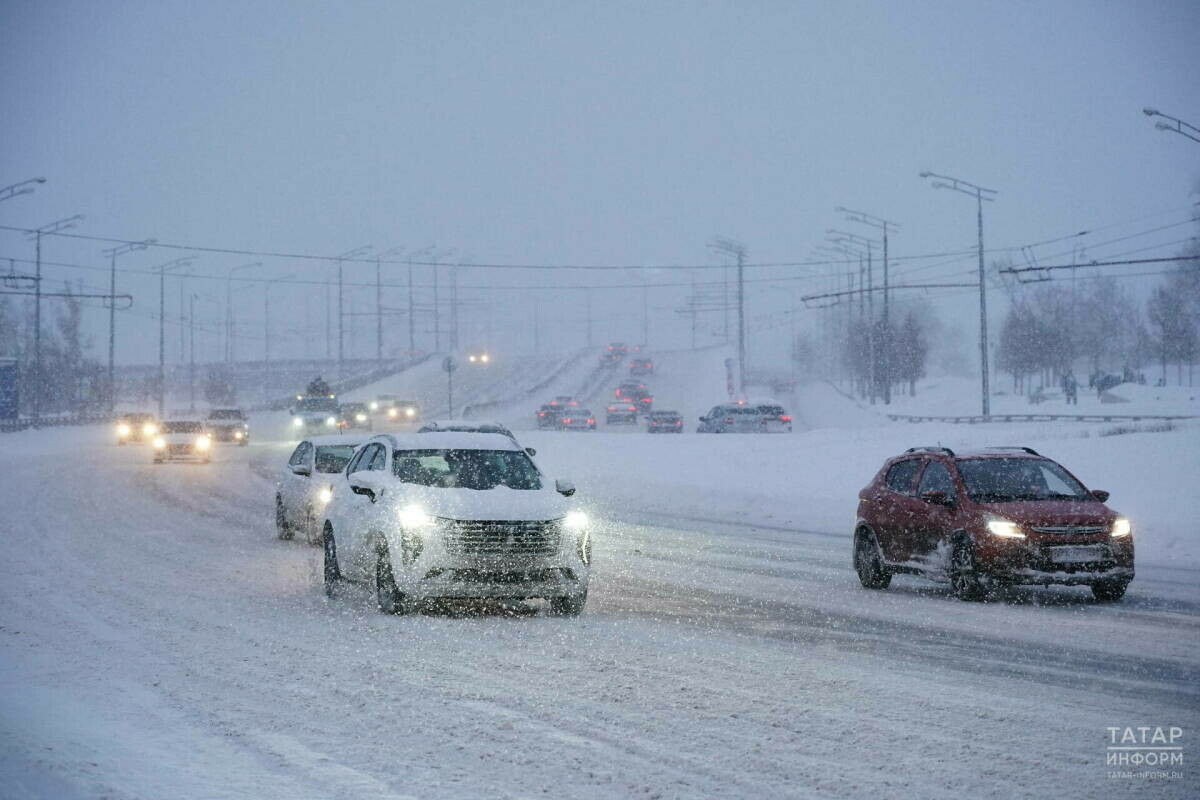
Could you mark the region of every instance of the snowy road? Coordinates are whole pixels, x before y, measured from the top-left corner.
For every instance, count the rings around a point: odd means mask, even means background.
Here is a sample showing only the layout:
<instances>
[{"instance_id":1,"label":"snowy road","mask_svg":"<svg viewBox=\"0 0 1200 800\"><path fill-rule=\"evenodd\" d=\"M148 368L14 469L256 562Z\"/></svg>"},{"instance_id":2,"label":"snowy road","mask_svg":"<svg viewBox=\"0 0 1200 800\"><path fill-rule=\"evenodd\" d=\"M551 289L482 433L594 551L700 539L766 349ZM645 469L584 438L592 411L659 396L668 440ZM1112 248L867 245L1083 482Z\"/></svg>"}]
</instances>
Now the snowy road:
<instances>
[{"instance_id":1,"label":"snowy road","mask_svg":"<svg viewBox=\"0 0 1200 800\"><path fill-rule=\"evenodd\" d=\"M270 474L286 445L222 449L213 464L151 466L144 449L111 447L103 430L45 432L45 449L0 451L12 567L0 590L0 736L5 797L574 797L991 796L1195 796L1195 772L1173 782L1108 778L1105 763L1106 726L1177 724L1193 735L1200 720L1200 575L1189 569L1144 568L1121 606L1097 606L1079 592L1016 591L994 604L963 605L934 585L900 578L886 594L860 590L849 567L844 531L755 528L655 515L654 508L625 508L596 538L596 567L590 605L579 620L517 615L384 617L361 591L327 602L319 588L317 550L272 536ZM571 448L586 448L591 437L570 437Z\"/></svg>"}]
</instances>

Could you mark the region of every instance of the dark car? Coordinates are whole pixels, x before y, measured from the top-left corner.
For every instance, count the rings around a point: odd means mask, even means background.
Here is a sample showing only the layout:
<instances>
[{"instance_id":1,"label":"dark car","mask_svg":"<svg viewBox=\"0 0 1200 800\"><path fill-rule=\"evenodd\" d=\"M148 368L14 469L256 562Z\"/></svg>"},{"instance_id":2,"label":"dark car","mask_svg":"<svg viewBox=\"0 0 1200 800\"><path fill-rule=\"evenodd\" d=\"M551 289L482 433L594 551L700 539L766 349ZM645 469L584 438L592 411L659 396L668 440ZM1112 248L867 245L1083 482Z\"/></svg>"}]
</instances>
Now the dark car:
<instances>
[{"instance_id":1,"label":"dark car","mask_svg":"<svg viewBox=\"0 0 1200 800\"><path fill-rule=\"evenodd\" d=\"M647 433L683 433L683 419L680 413L673 411L652 411L647 418Z\"/></svg>"},{"instance_id":2,"label":"dark car","mask_svg":"<svg viewBox=\"0 0 1200 800\"><path fill-rule=\"evenodd\" d=\"M339 406L339 410L337 427L341 430L358 429L369 431L373 430L373 425L369 408L366 403L356 402L352 403L344 403Z\"/></svg>"},{"instance_id":3,"label":"dark car","mask_svg":"<svg viewBox=\"0 0 1200 800\"><path fill-rule=\"evenodd\" d=\"M736 403L727 403L715 406L704 416L700 417L700 424L697 429L697 433L762 433L762 424L760 412L757 407Z\"/></svg>"},{"instance_id":4,"label":"dark car","mask_svg":"<svg viewBox=\"0 0 1200 800\"><path fill-rule=\"evenodd\" d=\"M606 365L615 364L621 361L627 351L627 347L624 343L614 342L608 345L606 349L602 354L600 358L601 365Z\"/></svg>"},{"instance_id":5,"label":"dark car","mask_svg":"<svg viewBox=\"0 0 1200 800\"><path fill-rule=\"evenodd\" d=\"M756 406L759 416L760 425L762 432L772 433L777 432L792 432L792 417L788 415L782 406L773 404L761 404Z\"/></svg>"},{"instance_id":6,"label":"dark car","mask_svg":"<svg viewBox=\"0 0 1200 800\"><path fill-rule=\"evenodd\" d=\"M124 413L118 420L116 427L117 444L122 445L132 441L150 441L159 431L159 424L155 415L148 413Z\"/></svg>"},{"instance_id":7,"label":"dark car","mask_svg":"<svg viewBox=\"0 0 1200 800\"><path fill-rule=\"evenodd\" d=\"M208 432L214 442L234 442L241 446L248 445L250 434L246 415L241 409L233 408L211 409L207 417L206 424Z\"/></svg>"},{"instance_id":8,"label":"dark car","mask_svg":"<svg viewBox=\"0 0 1200 800\"><path fill-rule=\"evenodd\" d=\"M649 391L647 385L639 381L623 381L614 392L614 396L619 399L623 398L631 400L644 394Z\"/></svg>"},{"instance_id":9,"label":"dark car","mask_svg":"<svg viewBox=\"0 0 1200 800\"><path fill-rule=\"evenodd\" d=\"M541 406L536 413L536 420L538 429L556 429L560 427L561 422L561 418L565 409L563 406L553 403L548 403Z\"/></svg>"},{"instance_id":10,"label":"dark car","mask_svg":"<svg viewBox=\"0 0 1200 800\"><path fill-rule=\"evenodd\" d=\"M630 362L629 367L629 373L631 376L654 375L654 364L653 360L645 358L639 358Z\"/></svg>"},{"instance_id":11,"label":"dark car","mask_svg":"<svg viewBox=\"0 0 1200 800\"><path fill-rule=\"evenodd\" d=\"M595 417L588 408L576 408L568 409L562 416L559 427L564 430L588 430L595 431L597 426Z\"/></svg>"},{"instance_id":12,"label":"dark car","mask_svg":"<svg viewBox=\"0 0 1200 800\"><path fill-rule=\"evenodd\" d=\"M606 409L606 424L636 424L638 415L638 406L631 401L622 399L609 404Z\"/></svg>"},{"instance_id":13,"label":"dark car","mask_svg":"<svg viewBox=\"0 0 1200 800\"><path fill-rule=\"evenodd\" d=\"M1129 521L1106 506L1108 491L1090 490L1062 466L1028 448L994 448L958 454L945 447L913 448L887 461L869 485L860 492L852 560L864 588L886 589L894 573L914 573L949 582L961 600L983 599L992 589L1008 584L1088 585L1098 601L1120 600L1134 576L1134 541Z\"/></svg>"}]
</instances>

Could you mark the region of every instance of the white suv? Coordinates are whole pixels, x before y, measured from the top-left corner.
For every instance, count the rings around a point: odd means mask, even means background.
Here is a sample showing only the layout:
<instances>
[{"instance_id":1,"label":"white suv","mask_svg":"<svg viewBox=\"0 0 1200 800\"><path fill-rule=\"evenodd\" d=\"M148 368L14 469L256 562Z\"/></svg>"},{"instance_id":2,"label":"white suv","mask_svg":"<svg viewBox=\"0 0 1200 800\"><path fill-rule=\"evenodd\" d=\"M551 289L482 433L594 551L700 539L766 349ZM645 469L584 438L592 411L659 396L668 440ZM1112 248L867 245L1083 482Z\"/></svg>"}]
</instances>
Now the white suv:
<instances>
[{"instance_id":1,"label":"white suv","mask_svg":"<svg viewBox=\"0 0 1200 800\"><path fill-rule=\"evenodd\" d=\"M410 613L423 601L436 598L547 599L554 614L578 615L586 603L591 559L591 544L587 516L566 501L576 492L572 483L560 480L550 487L528 454L510 438L499 434L432 433L375 436L358 450L346 468L346 480L335 485L323 523L324 577L327 593L333 594L340 579L372 583L379 608L386 613Z\"/></svg>"}]
</instances>

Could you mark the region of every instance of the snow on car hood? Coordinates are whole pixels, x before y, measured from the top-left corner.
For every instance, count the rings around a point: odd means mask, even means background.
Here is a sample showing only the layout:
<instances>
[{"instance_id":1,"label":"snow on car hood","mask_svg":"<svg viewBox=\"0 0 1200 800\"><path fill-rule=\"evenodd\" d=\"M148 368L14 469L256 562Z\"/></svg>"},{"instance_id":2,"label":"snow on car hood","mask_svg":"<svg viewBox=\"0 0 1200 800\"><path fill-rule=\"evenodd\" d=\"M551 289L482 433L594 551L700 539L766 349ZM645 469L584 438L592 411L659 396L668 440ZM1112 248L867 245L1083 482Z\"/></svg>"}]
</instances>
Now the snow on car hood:
<instances>
[{"instance_id":1,"label":"snow on car hood","mask_svg":"<svg viewBox=\"0 0 1200 800\"><path fill-rule=\"evenodd\" d=\"M539 490L515 490L502 486L488 490L479 490L456 488L433 488L400 483L389 486L393 503L398 506L416 504L431 516L462 520L543 520L559 518L565 515L568 509L567 501L551 485Z\"/></svg>"}]
</instances>

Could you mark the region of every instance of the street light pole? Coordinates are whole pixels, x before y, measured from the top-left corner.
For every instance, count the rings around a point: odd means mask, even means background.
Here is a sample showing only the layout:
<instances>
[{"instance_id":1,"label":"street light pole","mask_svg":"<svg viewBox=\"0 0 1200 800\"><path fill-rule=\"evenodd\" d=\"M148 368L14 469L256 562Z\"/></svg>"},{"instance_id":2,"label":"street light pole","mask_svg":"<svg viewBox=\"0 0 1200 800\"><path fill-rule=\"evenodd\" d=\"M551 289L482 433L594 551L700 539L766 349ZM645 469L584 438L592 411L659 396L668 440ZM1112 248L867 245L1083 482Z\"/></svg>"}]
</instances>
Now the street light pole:
<instances>
[{"instance_id":1,"label":"street light pole","mask_svg":"<svg viewBox=\"0 0 1200 800\"><path fill-rule=\"evenodd\" d=\"M980 350L982 405L982 415L986 418L990 416L989 370L988 359L986 284L985 275L982 202L993 201L997 192L962 180L926 171L922 171L920 177L933 179L931 186L936 189L949 189L975 197L977 204L978 254L978 267L980 302Z\"/></svg>"},{"instance_id":2,"label":"street light pole","mask_svg":"<svg viewBox=\"0 0 1200 800\"><path fill-rule=\"evenodd\" d=\"M889 284L889 232L898 229L898 224L876 216L838 206L835 210L846 214L849 221L858 222L881 230L883 249L883 308L882 327L886 335L891 336L889 316L890 299ZM892 369L889 343L885 341L883 351L883 370L884 374L883 401L885 405L890 405L891 399Z\"/></svg>"},{"instance_id":3,"label":"street light pole","mask_svg":"<svg viewBox=\"0 0 1200 800\"><path fill-rule=\"evenodd\" d=\"M868 350L868 393L870 405L874 405L877 399L878 385L877 361L876 356L878 332L876 329L874 311L873 248L877 241L855 234L827 228L827 234L833 235L831 241L848 253L856 252L847 245L853 245L865 248L867 268L867 288L868 324L867 328Z\"/></svg>"},{"instance_id":4,"label":"street light pole","mask_svg":"<svg viewBox=\"0 0 1200 800\"><path fill-rule=\"evenodd\" d=\"M227 273L226 312L226 337L225 358L226 364L232 364L235 360L235 349L234 345L235 333L235 327L232 298L232 276L240 270L262 266L262 262L253 262L230 268Z\"/></svg>"},{"instance_id":5,"label":"street light pole","mask_svg":"<svg viewBox=\"0 0 1200 800\"><path fill-rule=\"evenodd\" d=\"M377 367L382 367L383 359L383 312L381 267L382 259L403 253L405 247L395 247L376 254L376 316L377 320L376 333Z\"/></svg>"},{"instance_id":6,"label":"street light pole","mask_svg":"<svg viewBox=\"0 0 1200 800\"><path fill-rule=\"evenodd\" d=\"M42 184L46 182L46 178L42 177L36 177L7 186L0 189L0 201L11 199L16 196L33 193L35 187L30 184Z\"/></svg>"},{"instance_id":7,"label":"street light pole","mask_svg":"<svg viewBox=\"0 0 1200 800\"><path fill-rule=\"evenodd\" d=\"M197 295L193 292L189 297L189 313L188 318L189 340L189 412L195 413L195 320L194 314L195 302Z\"/></svg>"},{"instance_id":8,"label":"street light pole","mask_svg":"<svg viewBox=\"0 0 1200 800\"><path fill-rule=\"evenodd\" d=\"M371 250L370 244L346 252L337 257L338 271L338 292L337 296L338 310L338 379L344 378L344 295L343 264L344 260L356 258L365 254Z\"/></svg>"},{"instance_id":9,"label":"street light pole","mask_svg":"<svg viewBox=\"0 0 1200 800\"><path fill-rule=\"evenodd\" d=\"M108 301L109 309L108 382L109 401L108 405L110 414L114 410L116 393L115 374L115 331L116 275L116 259L118 255L123 255L136 250L145 249L156 242L155 238L137 242L130 242L102 251L110 257L110 297Z\"/></svg>"},{"instance_id":10,"label":"street light pole","mask_svg":"<svg viewBox=\"0 0 1200 800\"><path fill-rule=\"evenodd\" d=\"M1200 142L1200 129L1195 126L1176 118L1163 113L1153 108L1143 108L1143 113L1147 116L1152 117L1157 116L1170 121L1169 123L1160 121L1155 126L1158 130L1173 131L1194 141Z\"/></svg>"},{"instance_id":11,"label":"street light pole","mask_svg":"<svg viewBox=\"0 0 1200 800\"><path fill-rule=\"evenodd\" d=\"M153 268L158 271L160 280L159 336L159 356L157 393L158 399L158 416L160 420L164 418L165 410L165 273L189 265L195 257L181 257Z\"/></svg>"},{"instance_id":12,"label":"street light pole","mask_svg":"<svg viewBox=\"0 0 1200 800\"><path fill-rule=\"evenodd\" d=\"M41 240L43 235L52 234L73 227L75 223L83 219L83 214L59 220L34 230L35 246L35 309L34 332L34 387L32 403L32 412L33 422L36 428L40 419L40 412L43 389L41 347L41 311L42 289L41 252Z\"/></svg>"},{"instance_id":13,"label":"street light pole","mask_svg":"<svg viewBox=\"0 0 1200 800\"><path fill-rule=\"evenodd\" d=\"M269 410L270 406L271 353L270 346L271 335L270 316L270 289L272 281L283 282L291 280L295 277L294 273L290 273L284 276L263 281L264 297L264 357L263 388L264 404Z\"/></svg>"},{"instance_id":14,"label":"street light pole","mask_svg":"<svg viewBox=\"0 0 1200 800\"><path fill-rule=\"evenodd\" d=\"M745 316L744 269L746 250L745 244L721 237L715 237L709 244L714 250L735 256L737 260L737 313L738 335L738 369L739 393L744 396L745 392L746 333Z\"/></svg>"}]
</instances>

